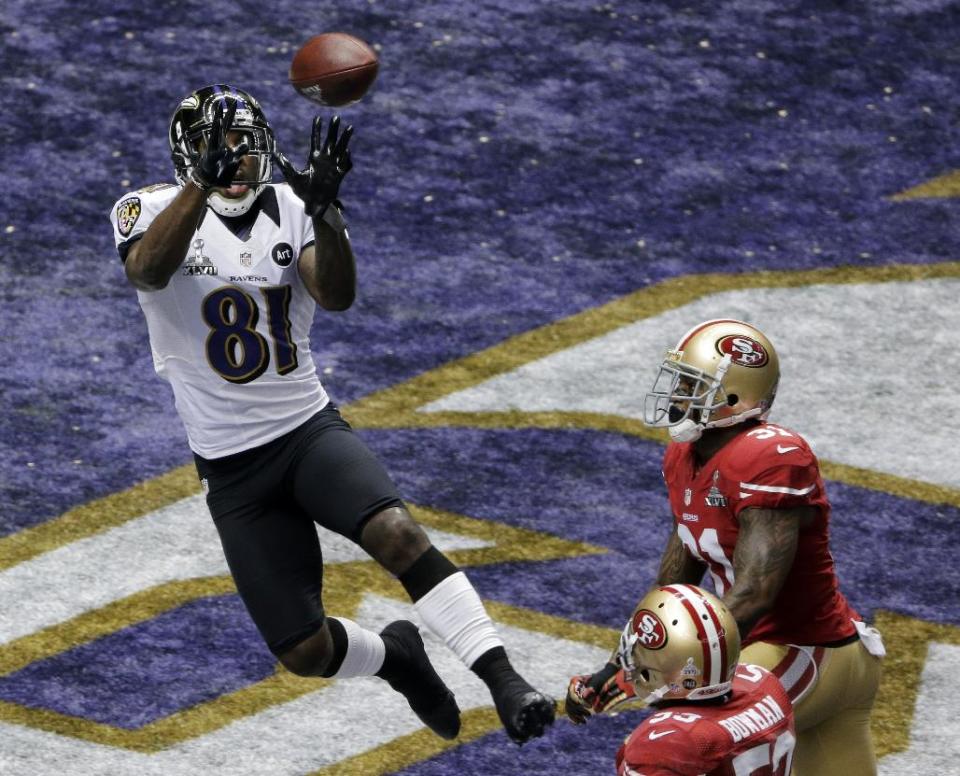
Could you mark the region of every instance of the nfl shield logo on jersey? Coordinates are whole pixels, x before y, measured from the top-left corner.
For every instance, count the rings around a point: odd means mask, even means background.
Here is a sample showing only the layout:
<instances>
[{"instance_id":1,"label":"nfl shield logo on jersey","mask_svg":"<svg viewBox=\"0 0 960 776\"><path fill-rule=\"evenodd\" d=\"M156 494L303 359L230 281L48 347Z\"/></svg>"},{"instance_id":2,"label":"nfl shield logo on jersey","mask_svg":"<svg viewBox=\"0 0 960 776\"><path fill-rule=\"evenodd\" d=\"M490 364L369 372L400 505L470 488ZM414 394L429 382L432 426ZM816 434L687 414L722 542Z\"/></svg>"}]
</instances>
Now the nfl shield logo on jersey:
<instances>
[{"instance_id":1,"label":"nfl shield logo on jersey","mask_svg":"<svg viewBox=\"0 0 960 776\"><path fill-rule=\"evenodd\" d=\"M692 489L686 488L684 491L684 503L687 507L691 504L692 498Z\"/></svg>"}]
</instances>

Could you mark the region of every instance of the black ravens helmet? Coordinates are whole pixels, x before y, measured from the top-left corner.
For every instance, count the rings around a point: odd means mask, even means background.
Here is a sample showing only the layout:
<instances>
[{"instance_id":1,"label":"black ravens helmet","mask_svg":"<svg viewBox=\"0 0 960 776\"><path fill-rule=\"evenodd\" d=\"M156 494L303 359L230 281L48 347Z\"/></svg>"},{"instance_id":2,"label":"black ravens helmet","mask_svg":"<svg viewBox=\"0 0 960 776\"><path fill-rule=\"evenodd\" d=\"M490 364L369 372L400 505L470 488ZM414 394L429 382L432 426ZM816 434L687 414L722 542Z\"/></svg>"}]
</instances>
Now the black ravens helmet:
<instances>
[{"instance_id":1,"label":"black ravens helmet","mask_svg":"<svg viewBox=\"0 0 960 776\"><path fill-rule=\"evenodd\" d=\"M251 189L248 195L238 200L229 200L215 194L211 196L211 204L217 212L224 210L223 215L235 215L247 211L264 185L272 181L272 155L275 145L274 134L258 102L245 91L224 84L216 84L198 89L182 100L172 115L169 130L169 143L177 180L182 183L187 181L209 137L217 105L223 102L227 108L231 102L237 104L231 129L242 133L249 149L248 154L258 156L257 177L251 180L235 180L234 183L250 185Z\"/></svg>"}]
</instances>

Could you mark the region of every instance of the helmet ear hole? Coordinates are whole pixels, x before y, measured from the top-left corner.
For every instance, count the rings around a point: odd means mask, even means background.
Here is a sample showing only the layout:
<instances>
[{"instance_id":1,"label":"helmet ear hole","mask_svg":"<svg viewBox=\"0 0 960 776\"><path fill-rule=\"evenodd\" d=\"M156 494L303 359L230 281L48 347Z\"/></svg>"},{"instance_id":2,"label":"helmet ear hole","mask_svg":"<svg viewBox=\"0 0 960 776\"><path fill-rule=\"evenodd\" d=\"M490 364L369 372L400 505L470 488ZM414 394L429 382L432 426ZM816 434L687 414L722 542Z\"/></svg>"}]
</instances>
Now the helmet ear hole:
<instances>
[{"instance_id":1,"label":"helmet ear hole","mask_svg":"<svg viewBox=\"0 0 960 776\"><path fill-rule=\"evenodd\" d=\"M730 406L734 406L739 402L739 398L738 394L729 394L727 397L727 404Z\"/></svg>"}]
</instances>

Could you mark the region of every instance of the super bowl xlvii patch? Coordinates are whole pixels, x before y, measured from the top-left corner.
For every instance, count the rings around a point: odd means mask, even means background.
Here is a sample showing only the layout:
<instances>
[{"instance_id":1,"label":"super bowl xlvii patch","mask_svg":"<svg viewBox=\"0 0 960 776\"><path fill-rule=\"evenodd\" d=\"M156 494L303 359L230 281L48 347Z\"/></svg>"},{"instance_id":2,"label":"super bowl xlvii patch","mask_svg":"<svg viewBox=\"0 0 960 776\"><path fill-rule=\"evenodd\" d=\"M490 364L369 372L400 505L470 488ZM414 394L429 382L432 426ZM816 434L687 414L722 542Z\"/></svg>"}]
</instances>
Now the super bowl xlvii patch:
<instances>
[{"instance_id":1,"label":"super bowl xlvii patch","mask_svg":"<svg viewBox=\"0 0 960 776\"><path fill-rule=\"evenodd\" d=\"M723 507L727 505L727 501L717 486L717 482L719 478L719 471L715 470L713 477L713 483L705 499L706 505L714 507Z\"/></svg>"},{"instance_id":2,"label":"super bowl xlvii patch","mask_svg":"<svg viewBox=\"0 0 960 776\"><path fill-rule=\"evenodd\" d=\"M124 199L117 206L117 221L120 234L124 237L129 236L142 211L140 197L132 196Z\"/></svg>"},{"instance_id":3,"label":"super bowl xlvii patch","mask_svg":"<svg viewBox=\"0 0 960 776\"><path fill-rule=\"evenodd\" d=\"M183 265L182 274L188 276L211 275L218 275L218 268L207 255L203 253L204 240L198 237L193 241L192 245L194 252L194 256L188 256Z\"/></svg>"}]
</instances>

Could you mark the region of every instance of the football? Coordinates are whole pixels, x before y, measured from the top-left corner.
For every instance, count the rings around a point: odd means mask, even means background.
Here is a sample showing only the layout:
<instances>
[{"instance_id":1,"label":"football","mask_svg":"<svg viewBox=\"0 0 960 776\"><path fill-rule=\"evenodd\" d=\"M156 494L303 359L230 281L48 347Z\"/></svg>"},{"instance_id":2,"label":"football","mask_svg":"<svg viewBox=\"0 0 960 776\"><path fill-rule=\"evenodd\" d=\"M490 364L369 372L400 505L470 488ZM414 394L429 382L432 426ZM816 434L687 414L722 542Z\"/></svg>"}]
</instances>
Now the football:
<instances>
[{"instance_id":1,"label":"football","mask_svg":"<svg viewBox=\"0 0 960 776\"><path fill-rule=\"evenodd\" d=\"M367 43L351 35L339 31L316 35L301 46L292 59L289 71L289 82L301 95L321 105L333 107L345 106L362 98L375 80L379 65L377 54Z\"/></svg>"}]
</instances>

